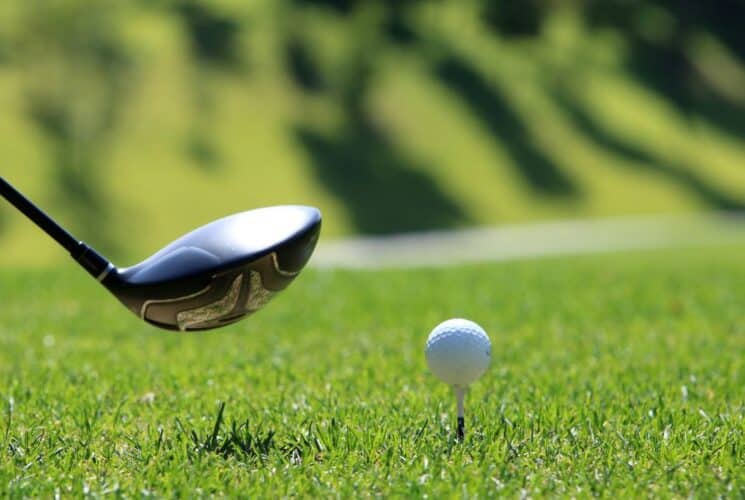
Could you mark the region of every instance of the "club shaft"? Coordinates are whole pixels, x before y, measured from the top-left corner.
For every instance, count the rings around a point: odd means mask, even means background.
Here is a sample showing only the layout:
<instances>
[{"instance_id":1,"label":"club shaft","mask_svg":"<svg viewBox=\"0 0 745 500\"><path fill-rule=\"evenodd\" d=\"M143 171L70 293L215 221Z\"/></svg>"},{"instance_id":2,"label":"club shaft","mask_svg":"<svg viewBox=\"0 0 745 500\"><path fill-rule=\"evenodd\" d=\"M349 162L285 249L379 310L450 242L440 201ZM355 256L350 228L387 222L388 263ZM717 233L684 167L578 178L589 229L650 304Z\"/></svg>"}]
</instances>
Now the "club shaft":
<instances>
[{"instance_id":1,"label":"club shaft","mask_svg":"<svg viewBox=\"0 0 745 500\"><path fill-rule=\"evenodd\" d=\"M111 266L110 262L87 245L73 236L2 177L0 177L0 194L10 203L68 251L73 258L93 276L99 278Z\"/></svg>"},{"instance_id":2,"label":"club shaft","mask_svg":"<svg viewBox=\"0 0 745 500\"><path fill-rule=\"evenodd\" d=\"M0 194L21 212L25 215L50 236L71 253L75 252L78 246L79 241L44 212L11 185L4 178L0 177Z\"/></svg>"}]
</instances>

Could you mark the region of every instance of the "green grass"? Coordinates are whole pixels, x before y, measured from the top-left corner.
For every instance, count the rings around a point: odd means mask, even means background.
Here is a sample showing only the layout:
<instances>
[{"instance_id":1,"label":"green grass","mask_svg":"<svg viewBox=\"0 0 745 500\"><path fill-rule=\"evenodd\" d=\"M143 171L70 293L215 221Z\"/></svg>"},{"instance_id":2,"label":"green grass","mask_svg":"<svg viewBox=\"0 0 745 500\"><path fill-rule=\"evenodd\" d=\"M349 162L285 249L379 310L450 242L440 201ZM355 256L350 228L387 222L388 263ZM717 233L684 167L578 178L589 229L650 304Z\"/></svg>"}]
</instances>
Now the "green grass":
<instances>
[{"instance_id":1,"label":"green grass","mask_svg":"<svg viewBox=\"0 0 745 500\"><path fill-rule=\"evenodd\" d=\"M433 270L369 272L305 272L287 292L254 318L208 334L163 333L139 322L80 271L69 266L59 271L2 271L0 281L4 293L0 319L0 496L63 496L117 492L131 496L152 495L341 496L545 496L664 497L745 495L745 406L744 246L701 250L681 250L534 261ZM467 396L467 441L454 442L454 400L449 390L426 371L422 344L433 325L450 316L468 316L485 326L493 341L493 365Z\"/></svg>"}]
</instances>

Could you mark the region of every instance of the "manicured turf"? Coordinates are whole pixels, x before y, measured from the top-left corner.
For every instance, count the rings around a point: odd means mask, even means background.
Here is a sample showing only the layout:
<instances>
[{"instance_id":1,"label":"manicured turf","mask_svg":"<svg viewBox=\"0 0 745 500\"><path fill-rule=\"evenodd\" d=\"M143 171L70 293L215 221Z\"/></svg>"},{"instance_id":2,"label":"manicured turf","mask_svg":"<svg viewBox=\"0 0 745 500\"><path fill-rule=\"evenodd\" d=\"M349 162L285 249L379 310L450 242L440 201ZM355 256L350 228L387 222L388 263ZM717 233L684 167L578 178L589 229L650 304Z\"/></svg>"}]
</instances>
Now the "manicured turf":
<instances>
[{"instance_id":1,"label":"manicured turf","mask_svg":"<svg viewBox=\"0 0 745 500\"><path fill-rule=\"evenodd\" d=\"M745 246L702 250L685 250L508 263L439 270L368 272L306 272L285 294L253 318L226 329L198 335L161 332L140 323L81 272L71 266L52 272L0 272L3 302L0 312L0 496L63 496L117 492L128 495L241 494L252 496L447 496L540 495L630 497L745 495L745 356ZM427 372L422 348L430 328L449 316L466 316L482 324L493 338L493 366L467 396L466 443L454 443L454 402L449 390Z\"/></svg>"}]
</instances>

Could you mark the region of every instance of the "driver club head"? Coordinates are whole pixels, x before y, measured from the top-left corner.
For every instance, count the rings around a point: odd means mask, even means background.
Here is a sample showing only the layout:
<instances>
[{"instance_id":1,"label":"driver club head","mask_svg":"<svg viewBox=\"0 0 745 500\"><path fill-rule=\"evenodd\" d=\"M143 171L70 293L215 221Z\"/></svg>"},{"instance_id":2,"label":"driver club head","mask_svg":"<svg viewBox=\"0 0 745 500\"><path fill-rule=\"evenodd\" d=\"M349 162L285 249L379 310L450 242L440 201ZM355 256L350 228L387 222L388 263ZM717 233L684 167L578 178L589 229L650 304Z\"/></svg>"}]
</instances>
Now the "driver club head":
<instances>
[{"instance_id":1,"label":"driver club head","mask_svg":"<svg viewBox=\"0 0 745 500\"><path fill-rule=\"evenodd\" d=\"M142 262L131 267L120 269L110 265L99 279L124 305L148 323L170 330L206 330L231 324L262 308L271 298L290 284L308 261L318 240L321 224L321 213L313 207L288 205L256 209L223 218L201 227L183 236Z\"/></svg>"}]
</instances>

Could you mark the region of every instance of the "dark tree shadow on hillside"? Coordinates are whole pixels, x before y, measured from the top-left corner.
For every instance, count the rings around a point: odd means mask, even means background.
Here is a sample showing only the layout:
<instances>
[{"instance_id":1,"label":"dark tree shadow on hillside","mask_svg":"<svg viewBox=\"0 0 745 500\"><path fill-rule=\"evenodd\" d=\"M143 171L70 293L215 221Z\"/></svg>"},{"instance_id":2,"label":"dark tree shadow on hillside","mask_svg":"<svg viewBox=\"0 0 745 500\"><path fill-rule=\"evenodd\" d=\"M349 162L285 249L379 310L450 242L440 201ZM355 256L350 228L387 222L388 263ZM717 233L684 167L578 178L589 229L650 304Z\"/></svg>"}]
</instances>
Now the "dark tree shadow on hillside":
<instances>
[{"instance_id":1,"label":"dark tree shadow on hillside","mask_svg":"<svg viewBox=\"0 0 745 500\"><path fill-rule=\"evenodd\" d=\"M27 98L29 115L48 141L52 172L50 185L52 189L54 202L62 209L70 211L73 216L72 229L82 237L88 237L97 249L114 255L120 247L111 230L110 200L107 191L103 166L106 162L104 152L108 145L118 113L120 90L116 89L117 84L112 84L105 99L97 103L96 111L98 120L94 125L87 128L75 120L74 113L81 103L71 100L65 101L60 97L51 98L40 93L30 93ZM95 137L95 141L80 139L83 132Z\"/></svg>"},{"instance_id":2,"label":"dark tree shadow on hillside","mask_svg":"<svg viewBox=\"0 0 745 500\"><path fill-rule=\"evenodd\" d=\"M643 39L656 38L660 43L672 47L682 47L687 35L696 32L704 32L713 36L727 48L741 63L745 61L745 31L741 22L745 16L745 3L739 0L722 0L715 2L697 1L649 0L645 2L629 2L625 0L591 0L585 3L584 16L590 26L608 28L622 32L628 37L633 37L634 44ZM651 28L656 32L653 37L648 36Z\"/></svg>"},{"instance_id":3,"label":"dark tree shadow on hillside","mask_svg":"<svg viewBox=\"0 0 745 500\"><path fill-rule=\"evenodd\" d=\"M626 66L637 82L690 117L699 117L738 139L745 133L745 105L741 102L736 102L712 86L694 65L690 49L691 41L702 32L712 36L726 47L741 66L745 60L745 30L742 23L745 18L745 3L733 1L711 2L684 2L676 3L665 0L657 0L632 4L623 0L596 0L588 3L585 14L589 24L594 27L610 28L621 32L630 50ZM652 18L661 8L669 18L671 27L664 29L658 28L656 35L652 38L640 28L639 19Z\"/></svg>"},{"instance_id":4,"label":"dark tree shadow on hillside","mask_svg":"<svg viewBox=\"0 0 745 500\"><path fill-rule=\"evenodd\" d=\"M332 133L322 133L308 125L298 125L293 128L295 136L310 157L310 165L319 180L344 203L355 226L361 233L380 234L426 230L453 227L471 222L458 203L452 199L424 172L428 170L401 152L381 128L376 125L366 104L377 72L375 48L360 46L356 57L351 57L344 67L340 83L330 94L345 115Z\"/></svg>"},{"instance_id":5,"label":"dark tree shadow on hillside","mask_svg":"<svg viewBox=\"0 0 745 500\"><path fill-rule=\"evenodd\" d=\"M176 11L181 17L189 43L191 52L198 63L230 71L243 70L244 65L239 42L239 38L243 28L240 21L220 12L209 3L197 0L180 0L174 4Z\"/></svg>"},{"instance_id":6,"label":"dark tree shadow on hillside","mask_svg":"<svg viewBox=\"0 0 745 500\"><path fill-rule=\"evenodd\" d=\"M626 0L587 0L581 5L586 25L592 29L610 30L622 37L629 50L625 67L639 84L689 117L700 118L740 140L745 132L745 103L724 94L703 76L694 64L691 48L701 34L712 37L725 47L741 67L745 64L745 1L727 0L714 2L694 1L651 0L644 2L630 2ZM487 29L500 38L535 37L540 36L544 20L558 7L544 0L527 0L523 2L497 2L481 0L481 20Z\"/></svg>"},{"instance_id":7,"label":"dark tree shadow on hillside","mask_svg":"<svg viewBox=\"0 0 745 500\"><path fill-rule=\"evenodd\" d=\"M681 165L669 163L662 161L638 147L612 135L600 127L585 110L566 96L557 93L553 95L555 100L571 120L574 126L599 146L611 153L627 160L624 164L632 168L654 172L683 187L692 193L705 203L714 208L724 210L745 210L745 200L737 199L722 192L713 186L691 169Z\"/></svg>"},{"instance_id":8,"label":"dark tree shadow on hillside","mask_svg":"<svg viewBox=\"0 0 745 500\"><path fill-rule=\"evenodd\" d=\"M190 158L201 169L208 172L216 172L224 165L221 153L216 143L214 127L217 109L217 94L210 83L210 72L204 68L195 67L191 79L192 102L194 112L186 139L186 152Z\"/></svg>"},{"instance_id":9,"label":"dark tree shadow on hillside","mask_svg":"<svg viewBox=\"0 0 745 500\"><path fill-rule=\"evenodd\" d=\"M120 131L118 127L126 110L134 74L134 65L123 36L121 20L113 10L96 2L54 2L42 5L35 2L26 2L27 8L19 12L25 29L18 40L19 47L27 43L23 74L23 110L43 140L49 167L47 189L51 196L55 213L68 213L70 230L106 254L117 254L122 240L114 234L112 199L109 191L113 176L109 169L111 147Z\"/></svg>"},{"instance_id":10,"label":"dark tree shadow on hillside","mask_svg":"<svg viewBox=\"0 0 745 500\"><path fill-rule=\"evenodd\" d=\"M432 179L423 173L424 168L416 168L409 159L400 154L384 135L368 121L361 120L348 123L341 134L330 137L304 126L295 127L295 135L310 156L310 163L317 176L346 206L356 228L362 233L381 234L453 227L467 223L469 219L459 206L438 188Z\"/></svg>"},{"instance_id":11,"label":"dark tree shadow on hillside","mask_svg":"<svg viewBox=\"0 0 745 500\"><path fill-rule=\"evenodd\" d=\"M575 196L579 194L579 186L534 144L534 139L518 114L510 105L506 98L476 70L464 61L451 56L444 59L437 63L434 70L436 77L466 104L470 112L480 120L511 157L517 172L531 188L540 194L554 196Z\"/></svg>"},{"instance_id":12,"label":"dark tree shadow on hillside","mask_svg":"<svg viewBox=\"0 0 745 500\"><path fill-rule=\"evenodd\" d=\"M111 223L113 216L111 208L111 200L108 195L101 187L106 185L106 181L96 171L95 160L83 159L70 159L70 152L61 152L57 159L57 169L54 176L56 183L55 191L53 197L58 205L63 206L72 213L74 219L73 227L80 228L81 235L87 236L88 242L98 250L108 255L119 255L121 248L121 243L115 232Z\"/></svg>"},{"instance_id":13,"label":"dark tree shadow on hillside","mask_svg":"<svg viewBox=\"0 0 745 500\"><path fill-rule=\"evenodd\" d=\"M413 26L409 14L409 9L417 3L417 0L410 0L407 2L392 0L387 3L387 9L385 13L385 18L382 26L384 34L389 41L401 47L407 47L422 41Z\"/></svg>"},{"instance_id":14,"label":"dark tree shadow on hillside","mask_svg":"<svg viewBox=\"0 0 745 500\"><path fill-rule=\"evenodd\" d=\"M287 72L296 85L302 90L309 93L319 93L325 90L327 86L310 42L296 34L289 34L285 39L283 45L283 52L285 67Z\"/></svg>"},{"instance_id":15,"label":"dark tree shadow on hillside","mask_svg":"<svg viewBox=\"0 0 745 500\"><path fill-rule=\"evenodd\" d=\"M520 2L496 2L492 0L482 0L480 7L480 18L484 25L491 31L507 38L537 36L540 32L545 17L548 11L545 3L541 0L524 0Z\"/></svg>"},{"instance_id":16,"label":"dark tree shadow on hillside","mask_svg":"<svg viewBox=\"0 0 745 500\"><path fill-rule=\"evenodd\" d=\"M688 117L700 117L724 132L739 139L745 134L745 106L720 95L709 85L693 66L686 55L676 48L655 46L645 43L639 43L633 50L631 58L627 66L637 82L656 94L660 99L667 100Z\"/></svg>"},{"instance_id":17,"label":"dark tree shadow on hillside","mask_svg":"<svg viewBox=\"0 0 745 500\"><path fill-rule=\"evenodd\" d=\"M103 150L111 133L115 111L104 108L114 105L114 100L102 104L97 111L107 116L100 127L87 131L96 136L97 142L93 144L79 139L76 135L76 124L72 117L72 108L62 103L36 95L29 97L29 112L38 128L44 132L48 141L52 169L50 183L53 201L60 208L72 213L72 230L79 236L89 240L99 250L108 254L116 254L120 247L111 229L111 202L106 188Z\"/></svg>"},{"instance_id":18,"label":"dark tree shadow on hillside","mask_svg":"<svg viewBox=\"0 0 745 500\"><path fill-rule=\"evenodd\" d=\"M223 12L208 2L201 0L178 0L172 5L180 19L194 65L190 80L193 102L194 114L186 142L186 152L196 165L207 171L216 171L224 165L213 131L213 123L216 118L217 102L217 91L211 83L211 74L215 72L237 75L245 73L247 68L241 49L240 38L245 28L241 21Z\"/></svg>"},{"instance_id":19,"label":"dark tree shadow on hillside","mask_svg":"<svg viewBox=\"0 0 745 500\"><path fill-rule=\"evenodd\" d=\"M298 6L311 6L324 8L334 12L339 15L347 16L352 13L361 1L359 0L292 0L292 3Z\"/></svg>"}]
</instances>

